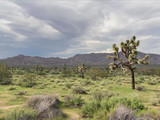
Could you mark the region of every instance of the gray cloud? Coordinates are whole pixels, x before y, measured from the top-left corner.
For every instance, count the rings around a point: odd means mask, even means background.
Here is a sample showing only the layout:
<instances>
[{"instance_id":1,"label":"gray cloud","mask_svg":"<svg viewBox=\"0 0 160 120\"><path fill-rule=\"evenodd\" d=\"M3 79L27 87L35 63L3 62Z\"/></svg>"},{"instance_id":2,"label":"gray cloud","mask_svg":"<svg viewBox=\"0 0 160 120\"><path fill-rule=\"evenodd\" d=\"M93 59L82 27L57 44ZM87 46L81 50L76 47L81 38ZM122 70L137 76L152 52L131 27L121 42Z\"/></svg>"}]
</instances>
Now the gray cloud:
<instances>
[{"instance_id":1,"label":"gray cloud","mask_svg":"<svg viewBox=\"0 0 160 120\"><path fill-rule=\"evenodd\" d=\"M141 41L141 45L139 48L140 51L151 53L160 53L159 45L160 15L160 5L158 1L151 0L145 1L134 0L130 1L120 0L121 1L111 0L106 1L102 0L85 0L80 1L62 0L58 1L52 0L35 0L31 1L21 0L22 1L16 0L13 1L9 0L4 1L0 1L0 46L1 46L0 50L1 58L5 57L12 56L19 54L32 55L36 55L48 57L51 56L68 57L78 53L103 52L109 52L111 47L113 43L119 44L120 42L130 38L132 35L136 35Z\"/></svg>"}]
</instances>

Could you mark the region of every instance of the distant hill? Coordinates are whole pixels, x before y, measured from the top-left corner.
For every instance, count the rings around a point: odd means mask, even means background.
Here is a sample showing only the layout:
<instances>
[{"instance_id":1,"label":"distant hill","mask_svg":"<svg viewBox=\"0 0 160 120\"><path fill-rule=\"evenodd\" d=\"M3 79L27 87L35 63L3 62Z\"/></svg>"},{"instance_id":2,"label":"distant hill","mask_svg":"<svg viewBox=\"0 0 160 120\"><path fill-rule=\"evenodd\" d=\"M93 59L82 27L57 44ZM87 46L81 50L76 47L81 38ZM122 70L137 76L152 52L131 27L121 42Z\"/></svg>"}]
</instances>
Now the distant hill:
<instances>
[{"instance_id":1,"label":"distant hill","mask_svg":"<svg viewBox=\"0 0 160 120\"><path fill-rule=\"evenodd\" d=\"M78 65L84 62L85 64L89 65L100 66L107 65L111 62L112 62L111 60L107 60L106 56L108 55L112 55L112 53L92 53L90 54L78 54L74 56L67 59L59 58L58 57L54 58L55 57L46 58L35 56L35 57L20 55L14 57L10 57L5 59L0 60L3 62L5 62L10 66L33 66L37 65L48 66L61 66L65 64L73 66ZM160 55L154 54L148 54L150 57L149 62L150 60L150 65L160 65ZM141 52L138 53L138 58L143 58L146 54Z\"/></svg>"}]
</instances>

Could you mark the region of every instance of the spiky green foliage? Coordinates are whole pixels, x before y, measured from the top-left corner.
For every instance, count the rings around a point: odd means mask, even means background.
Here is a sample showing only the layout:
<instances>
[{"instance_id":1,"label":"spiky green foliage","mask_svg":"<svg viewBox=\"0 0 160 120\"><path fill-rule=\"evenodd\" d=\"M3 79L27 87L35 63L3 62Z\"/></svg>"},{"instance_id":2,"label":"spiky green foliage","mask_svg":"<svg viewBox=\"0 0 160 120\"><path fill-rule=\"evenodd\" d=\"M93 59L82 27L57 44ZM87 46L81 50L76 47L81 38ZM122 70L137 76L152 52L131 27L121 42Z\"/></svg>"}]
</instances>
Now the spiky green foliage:
<instances>
[{"instance_id":1,"label":"spiky green foliage","mask_svg":"<svg viewBox=\"0 0 160 120\"><path fill-rule=\"evenodd\" d=\"M9 70L8 66L4 63L0 63L0 84L10 84L11 83L11 79L12 75L10 71Z\"/></svg>"},{"instance_id":2,"label":"spiky green foliage","mask_svg":"<svg viewBox=\"0 0 160 120\"><path fill-rule=\"evenodd\" d=\"M149 60L148 62L149 56L147 55L142 59L137 58L138 50L137 52L137 47L138 47L140 43L139 39L137 42L136 40L136 36L133 36L130 40L126 40L126 42L121 42L120 47L122 53L124 57L120 57L119 50L119 49L116 44L113 44L113 49L114 53L113 54L115 55L111 56L107 56L108 59L113 59L114 62L109 64L109 66L111 70L115 70L117 68L122 68L122 70L130 70L132 75L132 80L134 84L134 71L136 67L135 67L132 65L138 64L142 64L146 65L149 64ZM131 87L134 89L135 89L135 86Z\"/></svg>"},{"instance_id":3,"label":"spiky green foliage","mask_svg":"<svg viewBox=\"0 0 160 120\"><path fill-rule=\"evenodd\" d=\"M86 66L83 62L82 65L77 67L78 71L81 75L82 78L84 78L84 75L86 71Z\"/></svg>"},{"instance_id":4,"label":"spiky green foliage","mask_svg":"<svg viewBox=\"0 0 160 120\"><path fill-rule=\"evenodd\" d=\"M44 67L42 66L37 65L34 67L37 74L42 75L44 74Z\"/></svg>"}]
</instances>

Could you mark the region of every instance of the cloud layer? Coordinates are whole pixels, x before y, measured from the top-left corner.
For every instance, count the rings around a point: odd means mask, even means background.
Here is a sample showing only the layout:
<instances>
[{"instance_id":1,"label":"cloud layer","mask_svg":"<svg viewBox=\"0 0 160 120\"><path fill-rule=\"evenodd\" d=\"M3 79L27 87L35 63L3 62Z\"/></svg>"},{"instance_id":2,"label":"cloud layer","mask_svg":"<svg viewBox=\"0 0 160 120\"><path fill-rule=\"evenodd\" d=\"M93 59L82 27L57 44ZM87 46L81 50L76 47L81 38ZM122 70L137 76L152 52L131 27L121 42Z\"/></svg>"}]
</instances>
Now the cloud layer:
<instances>
[{"instance_id":1,"label":"cloud layer","mask_svg":"<svg viewBox=\"0 0 160 120\"><path fill-rule=\"evenodd\" d=\"M120 42L130 38L132 35L136 35L137 39L141 40L141 44L139 50L144 52L151 53L160 53L160 49L159 48L160 44L159 40L160 34L160 2L152 0L143 1L141 0L133 0L129 1L121 0L110 0L106 1L102 0L74 0L76 1L68 0L31 0L1 0L0 5L0 58L3 58L20 54L35 56L54 57L56 56L61 57L68 57L74 55L78 53L105 52L110 52L110 49L113 43L119 44Z\"/></svg>"}]
</instances>

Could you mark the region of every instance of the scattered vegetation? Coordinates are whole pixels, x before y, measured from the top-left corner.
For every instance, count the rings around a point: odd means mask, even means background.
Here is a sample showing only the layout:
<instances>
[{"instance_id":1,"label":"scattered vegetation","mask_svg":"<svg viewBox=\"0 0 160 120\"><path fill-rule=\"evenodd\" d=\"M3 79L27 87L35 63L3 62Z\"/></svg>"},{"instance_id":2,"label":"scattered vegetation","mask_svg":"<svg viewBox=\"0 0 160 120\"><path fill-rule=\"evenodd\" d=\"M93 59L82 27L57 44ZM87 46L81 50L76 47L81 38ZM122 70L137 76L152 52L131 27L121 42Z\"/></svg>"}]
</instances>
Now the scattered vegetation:
<instances>
[{"instance_id":1,"label":"scattered vegetation","mask_svg":"<svg viewBox=\"0 0 160 120\"><path fill-rule=\"evenodd\" d=\"M137 59L137 49L139 43L134 36L131 40L127 40L126 42L121 44L121 49L124 55L126 55L127 61L123 60L120 56L118 48L116 45L113 45L114 52L114 56L109 56L115 60L115 63L111 64L110 68L115 70L117 72L110 72L109 67L93 66L86 66L84 63L78 67L64 65L64 66L45 67L37 65L34 67L8 67L3 63L0 64L0 119L5 120L46 120L50 119L59 120L77 119L82 120L150 120L160 120L160 85L159 68L145 68L138 65L136 72L135 69L134 64L148 64L148 55L143 59ZM131 71L132 78L136 75L136 80L132 79L132 88L137 90L130 89L130 80L128 76L129 72L123 72L118 69L114 69L120 66L123 70L128 69ZM137 87L134 85L137 84Z\"/></svg>"},{"instance_id":2,"label":"scattered vegetation","mask_svg":"<svg viewBox=\"0 0 160 120\"><path fill-rule=\"evenodd\" d=\"M0 63L0 84L3 85L8 85L12 83L11 79L12 75L10 71L9 70L8 66L4 63Z\"/></svg>"}]
</instances>

